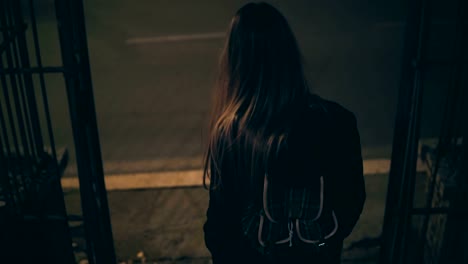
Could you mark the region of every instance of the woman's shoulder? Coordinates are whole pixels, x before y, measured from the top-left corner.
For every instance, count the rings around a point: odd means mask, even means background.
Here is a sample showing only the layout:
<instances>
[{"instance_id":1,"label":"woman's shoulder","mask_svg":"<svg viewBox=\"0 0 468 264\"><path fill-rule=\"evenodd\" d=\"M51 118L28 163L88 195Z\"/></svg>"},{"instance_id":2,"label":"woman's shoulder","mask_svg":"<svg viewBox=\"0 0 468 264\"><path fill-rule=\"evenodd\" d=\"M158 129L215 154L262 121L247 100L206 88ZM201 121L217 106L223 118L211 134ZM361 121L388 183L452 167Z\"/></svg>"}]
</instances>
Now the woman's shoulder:
<instances>
[{"instance_id":1,"label":"woman's shoulder","mask_svg":"<svg viewBox=\"0 0 468 264\"><path fill-rule=\"evenodd\" d=\"M355 119L354 113L340 104L336 102L329 99L326 99L316 94L310 94L309 97L308 108L308 112L314 115L318 113L326 116L337 121L347 121Z\"/></svg>"}]
</instances>

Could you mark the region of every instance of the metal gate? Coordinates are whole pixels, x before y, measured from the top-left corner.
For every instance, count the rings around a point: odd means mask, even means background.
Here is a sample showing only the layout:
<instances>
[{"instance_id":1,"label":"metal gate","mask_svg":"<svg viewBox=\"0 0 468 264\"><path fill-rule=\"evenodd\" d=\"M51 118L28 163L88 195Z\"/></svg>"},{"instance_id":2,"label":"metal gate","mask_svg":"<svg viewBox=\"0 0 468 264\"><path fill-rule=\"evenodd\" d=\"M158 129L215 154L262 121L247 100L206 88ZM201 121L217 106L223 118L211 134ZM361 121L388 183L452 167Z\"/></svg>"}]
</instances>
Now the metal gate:
<instances>
[{"instance_id":1,"label":"metal gate","mask_svg":"<svg viewBox=\"0 0 468 264\"><path fill-rule=\"evenodd\" d=\"M67 163L68 154L66 149L58 150L54 140L54 134L48 100L46 74L55 74L63 76L66 90L75 146L86 240L86 251L89 263L116 263L115 257L101 157L88 56L82 0L55 0L55 10L63 65L43 65L36 17L33 0L0 0L0 190L0 263L75 263L64 200L60 180ZM30 33L32 38L27 38L25 33Z\"/></svg>"},{"instance_id":2,"label":"metal gate","mask_svg":"<svg viewBox=\"0 0 468 264\"><path fill-rule=\"evenodd\" d=\"M468 212L466 205L468 201L468 124L467 120L468 112L468 35L468 2L463 0L445 1L415 0L410 2L406 29L399 103L395 126L391 168L388 188L381 249L380 263L467 263ZM441 75L444 82L438 89L444 92L444 110L440 133L436 146L423 146L419 148L422 112L421 108L423 95L428 84ZM418 158L425 163L428 178L422 205L415 206L415 195L416 169ZM446 38L441 38L436 35L435 26L439 27L439 32L450 32ZM450 6L451 11L443 16L438 15ZM440 55L442 47L446 47L446 56Z\"/></svg>"}]
</instances>

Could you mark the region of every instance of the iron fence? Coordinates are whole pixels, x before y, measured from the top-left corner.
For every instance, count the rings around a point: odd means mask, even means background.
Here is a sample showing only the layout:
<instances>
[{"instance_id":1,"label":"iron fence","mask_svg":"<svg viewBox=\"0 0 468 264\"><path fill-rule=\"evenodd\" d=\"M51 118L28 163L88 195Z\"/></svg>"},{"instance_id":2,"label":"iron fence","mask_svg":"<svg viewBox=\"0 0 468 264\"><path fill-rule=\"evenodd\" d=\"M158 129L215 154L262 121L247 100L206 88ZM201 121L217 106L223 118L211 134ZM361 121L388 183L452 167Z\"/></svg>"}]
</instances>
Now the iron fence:
<instances>
[{"instance_id":1,"label":"iron fence","mask_svg":"<svg viewBox=\"0 0 468 264\"><path fill-rule=\"evenodd\" d=\"M52 74L63 76L67 93L67 100L73 132L82 200L83 218L86 236L86 247L89 263L115 263L115 257L102 166L87 49L86 35L82 0L55 0L56 19L62 60L62 65L43 65L34 0L0 0L0 200L0 263L75 263L68 224L69 218L66 211L60 180L68 160L67 149L57 149L48 99L47 86L45 75Z\"/></svg>"},{"instance_id":2,"label":"iron fence","mask_svg":"<svg viewBox=\"0 0 468 264\"><path fill-rule=\"evenodd\" d=\"M468 23L467 19L468 7L466 1L460 0L443 2L445 7L453 4L452 14L441 22L439 17L438 23L443 25L445 30L453 33L450 38L434 38L434 15L441 11L434 7L437 1L423 0L409 1L410 6L407 19L398 109L395 126L392 158L385 213L381 249L380 263L466 263L468 255L462 248L468 245L462 240L468 233L465 225L468 215L465 205L467 201L466 196L468 176L465 166L468 155L466 151L468 134L465 124L467 115L468 91L466 76L468 63ZM421 108L425 85L433 79L427 74L429 68L438 67L432 73L440 76L443 68L450 73L438 89L445 92L445 107L437 147L424 146L419 153L419 141L422 113ZM419 158L427 164L428 182L422 207L415 207L416 164ZM437 191L436 185L441 187L442 177L442 168L446 168L443 174L457 175L452 177L451 202L447 203L440 202L444 195ZM431 41L445 42L450 57L442 57L433 52L441 49L430 49ZM445 216L444 221L429 221L433 216ZM422 216L422 221L416 221L414 216ZM437 248L430 243L437 239Z\"/></svg>"}]
</instances>

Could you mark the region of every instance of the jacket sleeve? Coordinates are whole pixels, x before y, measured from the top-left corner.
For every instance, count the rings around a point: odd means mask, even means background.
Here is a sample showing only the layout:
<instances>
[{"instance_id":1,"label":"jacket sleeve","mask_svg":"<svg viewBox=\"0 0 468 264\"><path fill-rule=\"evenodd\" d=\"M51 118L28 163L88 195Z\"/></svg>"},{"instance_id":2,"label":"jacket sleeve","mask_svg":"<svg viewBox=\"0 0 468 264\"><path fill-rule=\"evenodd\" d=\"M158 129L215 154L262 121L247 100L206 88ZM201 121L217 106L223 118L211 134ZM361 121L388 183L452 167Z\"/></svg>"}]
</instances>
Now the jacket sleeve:
<instances>
[{"instance_id":1,"label":"jacket sleeve","mask_svg":"<svg viewBox=\"0 0 468 264\"><path fill-rule=\"evenodd\" d=\"M355 116L350 112L346 112L345 116L336 129L337 134L334 140L337 144L333 150L332 161L333 180L332 185L332 196L331 198L333 206L339 225L337 236L343 239L350 235L360 216L363 208L366 197L365 185L363 173L363 160L362 160L360 139Z\"/></svg>"},{"instance_id":2,"label":"jacket sleeve","mask_svg":"<svg viewBox=\"0 0 468 264\"><path fill-rule=\"evenodd\" d=\"M204 225L204 236L206 246L211 253L214 264L221 263L236 263L236 257L241 251L240 247L242 244L242 235L240 223L239 201L235 198L240 196L230 188L224 188L222 186L215 189L210 188L210 192L209 203L206 216L207 216L207 220ZM224 180L224 186L228 185Z\"/></svg>"}]
</instances>

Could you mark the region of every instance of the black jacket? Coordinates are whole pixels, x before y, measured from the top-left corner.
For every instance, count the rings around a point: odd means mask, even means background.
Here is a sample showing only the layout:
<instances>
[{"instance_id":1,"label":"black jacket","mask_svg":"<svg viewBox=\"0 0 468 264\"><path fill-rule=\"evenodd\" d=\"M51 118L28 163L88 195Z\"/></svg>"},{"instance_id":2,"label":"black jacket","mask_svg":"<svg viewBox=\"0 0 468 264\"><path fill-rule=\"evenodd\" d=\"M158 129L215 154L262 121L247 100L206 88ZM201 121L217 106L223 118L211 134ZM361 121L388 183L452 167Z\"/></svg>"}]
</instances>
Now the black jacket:
<instances>
[{"instance_id":1,"label":"black jacket","mask_svg":"<svg viewBox=\"0 0 468 264\"><path fill-rule=\"evenodd\" d=\"M283 180L285 185L300 185L307 184L308 176L318 173L324 175L326 184L325 195L325 200L330 203L337 217L339 225L338 231L329 242L330 246L330 254L334 261L330 260L323 263L339 263L343 239L349 235L354 227L362 211L366 195L364 183L360 139L354 114L338 104L313 95L310 101L309 108L297 118L298 122L288 139L288 152L281 154L279 159L272 171L279 181ZM222 188L218 190L210 190L210 199L207 214L207 220L204 226L205 242L212 255L214 264L235 263L270 263L250 248L241 231L240 222L241 213L246 203L245 179L238 179L222 174L223 181ZM286 263L298 263L289 259ZM300 259L300 251L297 257Z\"/></svg>"}]
</instances>

